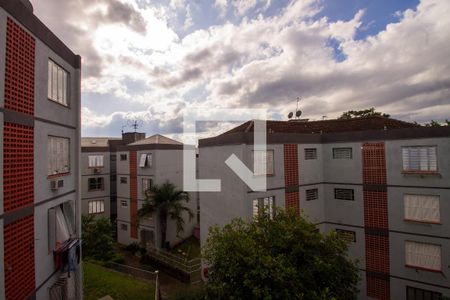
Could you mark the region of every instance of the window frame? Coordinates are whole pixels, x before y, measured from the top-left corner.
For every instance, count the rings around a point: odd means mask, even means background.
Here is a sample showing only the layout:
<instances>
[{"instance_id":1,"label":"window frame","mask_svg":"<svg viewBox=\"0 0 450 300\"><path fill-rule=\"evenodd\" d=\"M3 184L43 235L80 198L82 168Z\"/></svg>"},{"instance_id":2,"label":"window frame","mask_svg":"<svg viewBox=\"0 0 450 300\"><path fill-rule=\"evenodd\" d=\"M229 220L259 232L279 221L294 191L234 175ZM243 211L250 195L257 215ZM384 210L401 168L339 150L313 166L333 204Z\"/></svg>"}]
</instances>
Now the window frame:
<instances>
[{"instance_id":1,"label":"window frame","mask_svg":"<svg viewBox=\"0 0 450 300\"><path fill-rule=\"evenodd\" d=\"M274 149L266 149L265 151L261 150L252 150L252 158L253 172L254 176L275 176L275 153ZM255 167L255 153L261 153L264 152L266 153L266 170L265 174L258 172L257 171ZM271 167L271 173L267 172L269 171L268 165L269 165L268 159L269 155L267 155L267 153L271 153L272 158Z\"/></svg>"},{"instance_id":2,"label":"window frame","mask_svg":"<svg viewBox=\"0 0 450 300\"><path fill-rule=\"evenodd\" d=\"M355 193L354 189L344 188L334 188L334 199L336 200L351 201L355 201ZM338 193L337 195L338 190L345 191L351 191L351 199L347 199L339 198L337 197Z\"/></svg>"},{"instance_id":3,"label":"window frame","mask_svg":"<svg viewBox=\"0 0 450 300\"><path fill-rule=\"evenodd\" d=\"M47 135L47 174L48 178L50 178L69 175L71 172L71 139L68 137L57 136L51 135ZM56 140L56 145L62 140L67 142L67 147L63 145L63 149L66 148L67 152L67 158L64 157L60 158L58 157L54 158L53 155L54 150L52 147L54 146L52 140ZM67 161L67 170L63 170L61 171L57 170L49 171L54 167L53 164L55 161L52 160L56 160L56 167L60 162L60 160ZM64 156L64 149L62 154Z\"/></svg>"},{"instance_id":4,"label":"window frame","mask_svg":"<svg viewBox=\"0 0 450 300\"><path fill-rule=\"evenodd\" d=\"M123 231L128 231L128 224L122 223L120 223L120 230Z\"/></svg>"},{"instance_id":5,"label":"window frame","mask_svg":"<svg viewBox=\"0 0 450 300\"><path fill-rule=\"evenodd\" d=\"M306 189L305 192L305 197L306 201L311 201L318 200L319 198L319 193L318 188L314 188L310 189ZM308 192L312 192L310 191L314 191L315 198L312 198L308 197L312 195L308 195Z\"/></svg>"},{"instance_id":6,"label":"window frame","mask_svg":"<svg viewBox=\"0 0 450 300\"><path fill-rule=\"evenodd\" d=\"M153 185L153 179L151 178L142 178L141 183L142 191L144 194L144 196L148 188L149 190ZM144 189L144 181L149 181L150 183L149 182L149 187L146 189Z\"/></svg>"},{"instance_id":7,"label":"window frame","mask_svg":"<svg viewBox=\"0 0 450 300\"><path fill-rule=\"evenodd\" d=\"M438 152L438 148L437 145L408 145L406 146L401 146L402 171L403 174L438 174L439 172ZM431 170L430 165L431 167L431 161L427 160L428 170L424 170L420 169L421 160L420 151L419 149L419 152L418 164L419 164L418 169L406 168L405 167L405 158L404 154L405 154L404 150L408 149L412 149L414 148L418 149L422 148L426 148L430 149L431 148L435 149L434 153L435 155L435 163L436 167L435 170ZM411 153L408 153L408 156L411 157ZM409 165L411 165L410 161L409 163L408 161ZM426 154L429 155L429 153Z\"/></svg>"},{"instance_id":8,"label":"window frame","mask_svg":"<svg viewBox=\"0 0 450 300\"><path fill-rule=\"evenodd\" d=\"M426 300L424 299L438 300L442 299L442 293L433 291L427 290L420 288L409 286L407 284L406 289L406 299L409 300ZM422 293L422 297L418 298L416 295L417 292L421 292ZM425 293L431 294L430 295L430 297L425 298ZM413 298L410 298L410 291L414 294Z\"/></svg>"},{"instance_id":9,"label":"window frame","mask_svg":"<svg viewBox=\"0 0 450 300\"><path fill-rule=\"evenodd\" d=\"M128 201L126 200L121 200L120 204L121 202L121 207L128 207ZM125 202L125 206L124 204Z\"/></svg>"},{"instance_id":10,"label":"window frame","mask_svg":"<svg viewBox=\"0 0 450 300\"><path fill-rule=\"evenodd\" d=\"M260 210L261 205L264 207L268 206L268 214L265 215L272 219L273 219L275 215L276 201L276 197L274 196L269 196L267 197L261 197L253 199L252 200L252 215L253 219L256 219L259 215L261 213ZM263 202L267 199L268 202L267 205ZM255 206L257 210L255 211ZM255 204L255 200L256 202L256 207Z\"/></svg>"},{"instance_id":11,"label":"window frame","mask_svg":"<svg viewBox=\"0 0 450 300\"><path fill-rule=\"evenodd\" d=\"M105 201L102 199L96 199L94 200L89 200L88 203L88 214L90 215L103 214L105 211ZM94 210L94 205L91 206L91 204L96 204ZM92 212L91 210L92 207Z\"/></svg>"},{"instance_id":12,"label":"window frame","mask_svg":"<svg viewBox=\"0 0 450 300\"><path fill-rule=\"evenodd\" d=\"M153 153L141 153L139 163L139 167L142 168L152 168L153 166Z\"/></svg>"},{"instance_id":13,"label":"window frame","mask_svg":"<svg viewBox=\"0 0 450 300\"><path fill-rule=\"evenodd\" d=\"M440 207L441 202L440 195L433 195L417 194L413 194L407 193L403 195L404 216L405 221L422 223L431 224L441 224L441 215L440 213L441 209L441 205ZM425 218L420 219L418 218L416 219L407 215L407 210L406 201L408 196L423 197L435 197L435 200L437 200L438 206L438 212L439 218L438 220L424 219ZM422 206L421 209L425 209Z\"/></svg>"},{"instance_id":14,"label":"window frame","mask_svg":"<svg viewBox=\"0 0 450 300\"><path fill-rule=\"evenodd\" d=\"M337 228L335 228L335 231L338 236L345 241L349 243L356 243L356 232L354 231ZM349 238L350 236L351 234L351 238Z\"/></svg>"},{"instance_id":15,"label":"window frame","mask_svg":"<svg viewBox=\"0 0 450 300\"><path fill-rule=\"evenodd\" d=\"M128 178L123 176L119 178L119 183L122 184L128 184Z\"/></svg>"},{"instance_id":16,"label":"window frame","mask_svg":"<svg viewBox=\"0 0 450 300\"><path fill-rule=\"evenodd\" d=\"M47 75L48 75L47 80L47 99L64 107L70 108L70 93L71 87L70 80L71 76L69 71L68 71L59 64L49 57L47 66L48 70ZM61 88L62 90L62 94L65 94L65 99L60 100L58 99L59 89L59 71L63 73L63 80ZM56 98L54 98L54 92L55 94L54 85L55 81L53 77L54 75L54 67L56 67ZM64 78L65 74L65 80Z\"/></svg>"},{"instance_id":17,"label":"window frame","mask_svg":"<svg viewBox=\"0 0 450 300\"><path fill-rule=\"evenodd\" d=\"M74 205L73 200L69 200L53 207L49 208L47 212L48 224L48 250L49 252L57 250L62 245L67 241L71 239L76 235L75 226L75 213L73 205ZM68 237L58 245L58 227L61 232L63 231ZM61 224L64 228L60 228Z\"/></svg>"},{"instance_id":18,"label":"window frame","mask_svg":"<svg viewBox=\"0 0 450 300\"><path fill-rule=\"evenodd\" d=\"M119 154L119 160L122 161L127 161L128 159L128 155L126 154Z\"/></svg>"},{"instance_id":19,"label":"window frame","mask_svg":"<svg viewBox=\"0 0 450 300\"><path fill-rule=\"evenodd\" d=\"M332 158L338 160L349 160L353 159L353 148L351 147L333 147L332 150ZM337 154L338 151L342 151L345 150L349 150L350 152L350 153L349 157L338 157Z\"/></svg>"},{"instance_id":20,"label":"window frame","mask_svg":"<svg viewBox=\"0 0 450 300\"><path fill-rule=\"evenodd\" d=\"M317 160L318 158L317 152L317 148L305 148L304 151L304 160ZM311 157L308 156L308 153L311 153L311 150L314 155Z\"/></svg>"},{"instance_id":21,"label":"window frame","mask_svg":"<svg viewBox=\"0 0 450 300\"><path fill-rule=\"evenodd\" d=\"M92 169L99 168L103 168L104 166L104 155L88 155L88 168ZM101 164L102 165L97 165L91 166L91 156L96 165L98 161L97 159L100 158Z\"/></svg>"},{"instance_id":22,"label":"window frame","mask_svg":"<svg viewBox=\"0 0 450 300\"><path fill-rule=\"evenodd\" d=\"M105 187L105 181L103 177L91 177L89 178L88 179L88 192L103 191ZM91 188L91 180L100 180L100 182L96 182L95 185L95 186L99 186L96 188Z\"/></svg>"},{"instance_id":23,"label":"window frame","mask_svg":"<svg viewBox=\"0 0 450 300\"><path fill-rule=\"evenodd\" d=\"M405 267L433 272L440 273L442 272L442 245L431 243L421 242L419 241L405 240L404 246L405 256ZM408 243L413 244L419 244L433 246L439 247L439 252L440 264L439 269L433 269L432 267L426 266L416 265L410 262L408 262L408 252L407 245ZM419 255L421 254L417 254L415 255Z\"/></svg>"}]
</instances>

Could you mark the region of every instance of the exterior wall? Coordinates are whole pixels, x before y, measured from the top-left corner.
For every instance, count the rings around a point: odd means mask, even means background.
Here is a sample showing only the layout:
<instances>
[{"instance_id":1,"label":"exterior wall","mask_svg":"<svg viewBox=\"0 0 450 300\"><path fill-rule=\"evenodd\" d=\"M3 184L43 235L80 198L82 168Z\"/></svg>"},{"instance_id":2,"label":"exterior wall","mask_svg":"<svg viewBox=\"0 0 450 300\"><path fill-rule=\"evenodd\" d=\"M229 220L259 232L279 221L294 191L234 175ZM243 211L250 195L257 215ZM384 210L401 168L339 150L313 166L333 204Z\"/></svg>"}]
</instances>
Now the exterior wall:
<instances>
[{"instance_id":1,"label":"exterior wall","mask_svg":"<svg viewBox=\"0 0 450 300\"><path fill-rule=\"evenodd\" d=\"M62 273L55 269L52 252L48 246L48 209L70 200L74 203L75 221L75 239L80 236L79 188L80 106L80 70L76 63L79 59L50 32L29 11L25 11L20 1L2 1L0 5L0 70L0 116L0 262L5 268L0 268L0 299L26 298L49 299L48 289ZM48 134L70 138L70 173L56 178L64 181L64 186L56 191L51 191L50 182L56 176L48 176L47 154ZM47 99L47 90L48 62L50 58L63 67L69 74L70 93L68 100L70 106L66 107ZM78 280L78 294L81 299L81 276L76 276ZM45 44L40 38L47 39ZM14 18L11 14L17 16L20 20ZM68 57L73 61L67 62ZM8 64L5 59L8 55Z\"/></svg>"}]
</instances>

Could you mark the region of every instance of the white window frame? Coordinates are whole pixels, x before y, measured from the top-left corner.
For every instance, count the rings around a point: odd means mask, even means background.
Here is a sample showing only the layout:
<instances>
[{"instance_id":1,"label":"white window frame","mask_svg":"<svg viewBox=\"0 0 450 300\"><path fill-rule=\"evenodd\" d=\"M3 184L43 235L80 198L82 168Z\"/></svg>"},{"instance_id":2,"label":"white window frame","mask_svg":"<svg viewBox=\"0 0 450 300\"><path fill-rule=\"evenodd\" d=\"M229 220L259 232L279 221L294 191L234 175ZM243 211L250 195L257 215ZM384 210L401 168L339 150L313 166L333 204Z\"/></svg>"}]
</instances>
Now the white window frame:
<instances>
[{"instance_id":1,"label":"white window frame","mask_svg":"<svg viewBox=\"0 0 450 300\"><path fill-rule=\"evenodd\" d=\"M434 271L442 271L442 252L441 245L412 241L405 241L405 262L406 266L411 267L427 270Z\"/></svg>"},{"instance_id":2,"label":"white window frame","mask_svg":"<svg viewBox=\"0 0 450 300\"><path fill-rule=\"evenodd\" d=\"M261 207L263 207L268 210L266 211L270 219L273 219L275 211L275 196L268 196L270 197L265 197L253 199L252 202L252 212L253 218L255 218L259 215Z\"/></svg>"},{"instance_id":3,"label":"white window frame","mask_svg":"<svg viewBox=\"0 0 450 300\"><path fill-rule=\"evenodd\" d=\"M151 178L142 178L142 191L145 195L145 193L148 189L152 187L153 183L153 179Z\"/></svg>"},{"instance_id":4,"label":"white window frame","mask_svg":"<svg viewBox=\"0 0 450 300\"><path fill-rule=\"evenodd\" d=\"M88 213L91 214L100 214L105 212L105 205L104 200L92 200L88 201Z\"/></svg>"},{"instance_id":5,"label":"white window frame","mask_svg":"<svg viewBox=\"0 0 450 300\"><path fill-rule=\"evenodd\" d=\"M438 172L437 150L437 146L402 146L402 152L403 172Z\"/></svg>"},{"instance_id":6,"label":"white window frame","mask_svg":"<svg viewBox=\"0 0 450 300\"><path fill-rule=\"evenodd\" d=\"M257 176L273 176L274 174L274 150L270 149L265 151L260 150L252 151L253 155L252 160L253 158L254 169L253 167L254 175Z\"/></svg>"},{"instance_id":7,"label":"white window frame","mask_svg":"<svg viewBox=\"0 0 450 300\"><path fill-rule=\"evenodd\" d=\"M104 156L102 155L89 155L88 158L89 168L99 168L104 167Z\"/></svg>"},{"instance_id":8,"label":"white window frame","mask_svg":"<svg viewBox=\"0 0 450 300\"><path fill-rule=\"evenodd\" d=\"M69 73L63 68L53 61L54 60L48 59L48 99L58 103L65 106L68 106L69 86Z\"/></svg>"},{"instance_id":9,"label":"white window frame","mask_svg":"<svg viewBox=\"0 0 450 300\"><path fill-rule=\"evenodd\" d=\"M440 196L436 195L426 195L404 194L404 219L408 221L413 221L427 223L433 223L440 224Z\"/></svg>"},{"instance_id":10,"label":"white window frame","mask_svg":"<svg viewBox=\"0 0 450 300\"><path fill-rule=\"evenodd\" d=\"M353 151L352 147L336 147L332 149L333 160L334 159L353 159Z\"/></svg>"},{"instance_id":11,"label":"white window frame","mask_svg":"<svg viewBox=\"0 0 450 300\"><path fill-rule=\"evenodd\" d=\"M48 160L48 171L47 173L49 176L54 175L70 173L70 138L52 136L48 136L47 150Z\"/></svg>"},{"instance_id":12,"label":"white window frame","mask_svg":"<svg viewBox=\"0 0 450 300\"><path fill-rule=\"evenodd\" d=\"M139 167L143 168L147 167L152 168L153 164L153 157L152 153L144 153L146 154L141 154L140 159Z\"/></svg>"}]
</instances>

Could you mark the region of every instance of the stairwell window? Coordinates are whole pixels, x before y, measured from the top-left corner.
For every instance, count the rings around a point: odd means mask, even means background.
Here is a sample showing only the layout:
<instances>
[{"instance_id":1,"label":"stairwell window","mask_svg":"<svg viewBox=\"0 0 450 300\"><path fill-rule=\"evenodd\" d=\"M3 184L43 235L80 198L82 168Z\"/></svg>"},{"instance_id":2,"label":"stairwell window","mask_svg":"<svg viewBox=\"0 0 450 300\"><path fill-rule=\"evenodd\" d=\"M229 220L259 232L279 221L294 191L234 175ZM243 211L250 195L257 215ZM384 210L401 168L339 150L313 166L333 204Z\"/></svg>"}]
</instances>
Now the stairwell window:
<instances>
[{"instance_id":1,"label":"stairwell window","mask_svg":"<svg viewBox=\"0 0 450 300\"><path fill-rule=\"evenodd\" d=\"M419 242L409 241L405 241L406 266L411 267L428 270L435 271L441 271L441 246L439 245Z\"/></svg>"},{"instance_id":2,"label":"stairwell window","mask_svg":"<svg viewBox=\"0 0 450 300\"><path fill-rule=\"evenodd\" d=\"M104 200L93 200L88 202L89 210L89 214L95 214L102 213L105 211L104 204Z\"/></svg>"},{"instance_id":3,"label":"stairwell window","mask_svg":"<svg viewBox=\"0 0 450 300\"><path fill-rule=\"evenodd\" d=\"M270 219L272 219L274 215L275 199L272 195L271 197L258 198L253 200L252 203L252 213L254 218L255 218L260 214L263 212L267 214Z\"/></svg>"},{"instance_id":4,"label":"stairwell window","mask_svg":"<svg viewBox=\"0 0 450 300\"><path fill-rule=\"evenodd\" d=\"M418 195L404 194L404 216L405 220L422 222L429 223L440 223L440 197L435 195Z\"/></svg>"},{"instance_id":5,"label":"stairwell window","mask_svg":"<svg viewBox=\"0 0 450 300\"><path fill-rule=\"evenodd\" d=\"M417 146L411 147L407 147L402 147L403 171L408 172L437 172L437 146Z\"/></svg>"},{"instance_id":6,"label":"stairwell window","mask_svg":"<svg viewBox=\"0 0 450 300\"><path fill-rule=\"evenodd\" d=\"M259 151L253 151L254 173L256 175L270 175L268 176L274 175L274 150L261 151L257 150Z\"/></svg>"},{"instance_id":7,"label":"stairwell window","mask_svg":"<svg viewBox=\"0 0 450 300\"><path fill-rule=\"evenodd\" d=\"M152 159L152 155L151 153L149 154L141 154L140 158L140 162L139 166L142 168L148 167L151 168L153 163Z\"/></svg>"},{"instance_id":8,"label":"stairwell window","mask_svg":"<svg viewBox=\"0 0 450 300\"><path fill-rule=\"evenodd\" d=\"M104 156L102 155L89 155L88 158L89 164L89 168L97 168L102 167L104 166L103 161Z\"/></svg>"},{"instance_id":9,"label":"stairwell window","mask_svg":"<svg viewBox=\"0 0 450 300\"><path fill-rule=\"evenodd\" d=\"M55 175L69 173L70 171L70 141L68 138L49 136L48 139L48 146L47 150L48 162L48 175Z\"/></svg>"},{"instance_id":10,"label":"stairwell window","mask_svg":"<svg viewBox=\"0 0 450 300\"><path fill-rule=\"evenodd\" d=\"M68 72L51 60L48 60L48 99L52 100L65 106L68 106L68 76L69 78Z\"/></svg>"},{"instance_id":11,"label":"stairwell window","mask_svg":"<svg viewBox=\"0 0 450 300\"><path fill-rule=\"evenodd\" d=\"M333 148L333 159L352 159L352 148L348 147L344 147L346 148Z\"/></svg>"}]
</instances>

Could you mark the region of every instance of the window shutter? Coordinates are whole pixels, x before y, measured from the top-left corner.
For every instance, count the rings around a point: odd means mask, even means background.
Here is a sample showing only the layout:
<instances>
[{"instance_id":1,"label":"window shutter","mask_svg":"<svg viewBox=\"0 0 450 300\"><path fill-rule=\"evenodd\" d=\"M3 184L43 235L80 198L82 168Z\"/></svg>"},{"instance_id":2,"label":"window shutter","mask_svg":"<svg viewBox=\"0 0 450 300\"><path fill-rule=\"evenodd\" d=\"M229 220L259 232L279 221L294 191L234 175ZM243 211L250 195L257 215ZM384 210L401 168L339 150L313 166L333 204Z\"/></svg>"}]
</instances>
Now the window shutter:
<instances>
[{"instance_id":1,"label":"window shutter","mask_svg":"<svg viewBox=\"0 0 450 300\"><path fill-rule=\"evenodd\" d=\"M142 168L146 166L147 158L147 154L141 154L140 161L139 167L140 166Z\"/></svg>"},{"instance_id":2,"label":"window shutter","mask_svg":"<svg viewBox=\"0 0 450 300\"><path fill-rule=\"evenodd\" d=\"M95 167L95 156L90 156L88 157L89 163L89 167Z\"/></svg>"}]
</instances>

